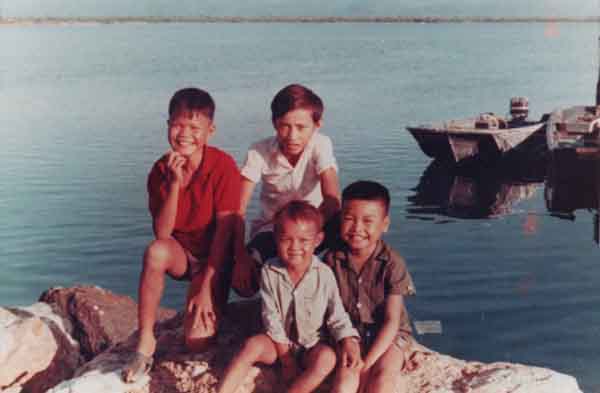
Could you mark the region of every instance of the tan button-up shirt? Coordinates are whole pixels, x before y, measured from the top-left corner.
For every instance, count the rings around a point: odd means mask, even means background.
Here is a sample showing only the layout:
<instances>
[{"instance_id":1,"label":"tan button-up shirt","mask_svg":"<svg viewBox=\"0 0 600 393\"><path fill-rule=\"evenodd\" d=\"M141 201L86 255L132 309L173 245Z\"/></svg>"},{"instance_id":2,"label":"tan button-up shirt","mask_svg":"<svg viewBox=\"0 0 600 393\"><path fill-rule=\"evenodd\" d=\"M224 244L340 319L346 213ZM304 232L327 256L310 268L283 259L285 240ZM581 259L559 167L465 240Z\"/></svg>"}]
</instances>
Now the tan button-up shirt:
<instances>
[{"instance_id":1,"label":"tan button-up shirt","mask_svg":"<svg viewBox=\"0 0 600 393\"><path fill-rule=\"evenodd\" d=\"M363 334L364 328L375 326L378 330L384 324L386 297L391 294L397 294L405 296L416 294L414 285L403 258L384 242L380 240L373 254L359 273L350 262L348 258L348 251L343 247L329 251L325 256L325 263L332 268L337 279L343 303L351 318L354 325ZM399 334L411 334L410 320L405 305L402 306Z\"/></svg>"},{"instance_id":2,"label":"tan button-up shirt","mask_svg":"<svg viewBox=\"0 0 600 393\"><path fill-rule=\"evenodd\" d=\"M358 331L353 328L350 318L344 309L334 274L318 257L314 256L311 264L307 271L295 287L291 280L285 267L278 258L270 259L261 270L261 285L260 294L262 302L262 313L263 325L267 333L275 342L287 344L297 344L306 348L310 348L323 338L323 327L326 326L331 336L337 341L347 337L358 337Z\"/></svg>"}]
</instances>

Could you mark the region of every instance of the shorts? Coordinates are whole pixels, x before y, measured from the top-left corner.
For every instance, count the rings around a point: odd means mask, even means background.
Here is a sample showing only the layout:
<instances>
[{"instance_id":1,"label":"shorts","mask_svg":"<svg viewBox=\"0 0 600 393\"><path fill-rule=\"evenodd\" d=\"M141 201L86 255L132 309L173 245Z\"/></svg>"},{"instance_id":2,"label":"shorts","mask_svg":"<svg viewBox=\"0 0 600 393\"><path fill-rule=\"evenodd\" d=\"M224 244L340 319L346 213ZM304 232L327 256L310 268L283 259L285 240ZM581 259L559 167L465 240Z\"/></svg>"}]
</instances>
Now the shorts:
<instances>
[{"instance_id":1,"label":"shorts","mask_svg":"<svg viewBox=\"0 0 600 393\"><path fill-rule=\"evenodd\" d=\"M170 277L177 281L191 281L195 275L203 271L207 263L207 258L200 259L192 254L188 249L184 249L187 259L187 265L186 270L184 274L180 276L174 276L168 273Z\"/></svg>"},{"instance_id":2,"label":"shorts","mask_svg":"<svg viewBox=\"0 0 600 393\"><path fill-rule=\"evenodd\" d=\"M372 325L368 325L360 328L359 331L361 335L361 351L366 355L370 349L374 342L380 329ZM403 351L407 351L411 347L415 341L411 334L403 331L399 331L394 338L392 343L399 349Z\"/></svg>"}]
</instances>

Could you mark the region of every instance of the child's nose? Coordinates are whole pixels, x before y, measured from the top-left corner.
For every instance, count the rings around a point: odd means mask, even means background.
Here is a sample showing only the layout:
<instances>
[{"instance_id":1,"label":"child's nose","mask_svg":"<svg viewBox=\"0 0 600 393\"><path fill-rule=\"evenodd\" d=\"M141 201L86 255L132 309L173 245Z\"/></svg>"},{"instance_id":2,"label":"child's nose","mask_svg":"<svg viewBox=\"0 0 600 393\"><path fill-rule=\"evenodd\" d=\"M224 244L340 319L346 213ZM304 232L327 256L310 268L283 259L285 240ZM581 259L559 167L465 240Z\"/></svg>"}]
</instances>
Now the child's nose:
<instances>
[{"instance_id":1,"label":"child's nose","mask_svg":"<svg viewBox=\"0 0 600 393\"><path fill-rule=\"evenodd\" d=\"M292 141L296 140L298 136L299 135L298 130L292 128L289 133L288 135L288 139Z\"/></svg>"}]
</instances>

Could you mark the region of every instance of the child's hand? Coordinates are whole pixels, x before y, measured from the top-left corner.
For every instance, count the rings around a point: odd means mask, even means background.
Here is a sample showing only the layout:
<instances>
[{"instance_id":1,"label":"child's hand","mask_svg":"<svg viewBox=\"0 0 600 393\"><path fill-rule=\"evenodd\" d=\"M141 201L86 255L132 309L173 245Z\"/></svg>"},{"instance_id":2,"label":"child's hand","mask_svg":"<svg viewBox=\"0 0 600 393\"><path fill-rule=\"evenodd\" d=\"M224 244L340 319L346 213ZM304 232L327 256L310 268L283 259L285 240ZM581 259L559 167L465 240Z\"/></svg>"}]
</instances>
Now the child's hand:
<instances>
[{"instance_id":1,"label":"child's hand","mask_svg":"<svg viewBox=\"0 0 600 393\"><path fill-rule=\"evenodd\" d=\"M167 170L168 168L167 176L169 183L176 183L180 184L183 183L183 167L188 159L180 154L172 150L167 152Z\"/></svg>"},{"instance_id":2,"label":"child's hand","mask_svg":"<svg viewBox=\"0 0 600 393\"><path fill-rule=\"evenodd\" d=\"M359 344L357 339L353 337L347 337L342 340L341 345L341 366L354 369L354 368L361 369L363 366L363 361L361 357L361 353Z\"/></svg>"},{"instance_id":3,"label":"child's hand","mask_svg":"<svg viewBox=\"0 0 600 393\"><path fill-rule=\"evenodd\" d=\"M187 303L187 310L188 314L192 315L193 320L192 324L192 328L195 329L201 328L204 332L214 332L216 329L217 318L214 306L210 287L197 282L192 281Z\"/></svg>"}]
</instances>

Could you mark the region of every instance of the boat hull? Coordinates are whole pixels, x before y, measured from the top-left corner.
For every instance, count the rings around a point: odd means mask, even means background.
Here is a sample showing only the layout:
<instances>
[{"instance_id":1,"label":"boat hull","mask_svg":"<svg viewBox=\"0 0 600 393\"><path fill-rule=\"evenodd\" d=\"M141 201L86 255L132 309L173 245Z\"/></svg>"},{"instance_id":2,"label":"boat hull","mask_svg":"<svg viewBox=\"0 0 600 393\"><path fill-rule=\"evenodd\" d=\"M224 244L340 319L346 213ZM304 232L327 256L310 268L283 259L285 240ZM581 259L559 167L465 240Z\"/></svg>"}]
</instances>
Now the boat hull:
<instances>
[{"instance_id":1,"label":"boat hull","mask_svg":"<svg viewBox=\"0 0 600 393\"><path fill-rule=\"evenodd\" d=\"M510 153L515 153L527 142L533 139L539 140L539 136L544 126L544 122L537 122L518 127L512 127L495 130L478 130L473 127L454 128L444 127L445 123L439 125L412 127L406 127L417 142L422 151L428 156L432 158L455 163L461 163L466 161L477 160L491 161L496 160ZM468 119L462 122L467 123Z\"/></svg>"}]
</instances>

